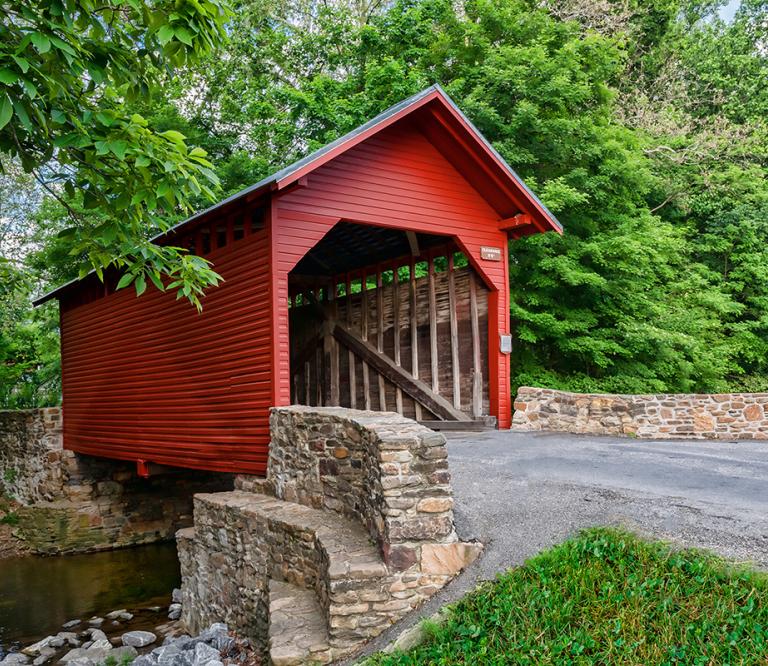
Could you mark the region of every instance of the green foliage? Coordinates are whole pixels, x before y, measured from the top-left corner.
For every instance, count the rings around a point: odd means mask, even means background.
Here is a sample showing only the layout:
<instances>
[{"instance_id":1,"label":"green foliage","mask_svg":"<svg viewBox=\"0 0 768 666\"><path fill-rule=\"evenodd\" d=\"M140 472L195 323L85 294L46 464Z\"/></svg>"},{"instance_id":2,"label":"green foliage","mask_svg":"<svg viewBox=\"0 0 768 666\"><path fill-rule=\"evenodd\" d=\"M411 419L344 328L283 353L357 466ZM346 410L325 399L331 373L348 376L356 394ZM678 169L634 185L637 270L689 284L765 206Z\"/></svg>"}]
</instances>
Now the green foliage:
<instances>
[{"instance_id":1,"label":"green foliage","mask_svg":"<svg viewBox=\"0 0 768 666\"><path fill-rule=\"evenodd\" d=\"M29 301L33 286L28 276L14 267L10 262L0 260L0 409L42 406L58 403L60 391L60 371L58 325L58 312L53 303L36 311L30 311Z\"/></svg>"},{"instance_id":2,"label":"green foliage","mask_svg":"<svg viewBox=\"0 0 768 666\"><path fill-rule=\"evenodd\" d=\"M567 231L561 239L551 235L518 241L510 247L512 314L516 339L512 388L524 383L583 390L630 391L708 391L743 385L739 378L749 374L751 386L761 387L763 330L757 321L763 307L751 307L713 270L710 250L701 253L689 210L681 216L660 203L699 180L710 186L709 174L672 171L666 146L668 120L648 129L631 118L637 99L645 99L669 78L670 64L700 56L687 52L720 35L755 23L746 20L732 29L708 20L714 4L665 0L639 5L623 22L602 33L584 27L577 19L590 3L571 2L573 20L562 20L544 5L525 0L465 3L460 13L447 0L401 0L380 13L359 15L345 3L323 5L246 2L236 8L227 59L190 72L183 88L203 91L189 122L204 128L226 127L228 135L253 148L255 173L262 175L337 137L392 103L430 83L440 82L509 162L559 216ZM701 138L676 135L673 154L697 144ZM678 116L689 113L680 99L672 99L665 110ZM742 195L715 198L728 207ZM738 222L734 238L745 238ZM743 39L732 40L746 53ZM707 217L717 227L718 217Z\"/></svg>"},{"instance_id":3,"label":"green foliage","mask_svg":"<svg viewBox=\"0 0 768 666\"><path fill-rule=\"evenodd\" d=\"M224 51L213 52L225 16L219 3L102 3L85 18L83 4L49 5L41 1L23 7L29 18L0 28L0 66L9 68L0 85L28 111L30 130L16 111L0 133L0 147L33 168L50 189L35 215L26 215L31 247L15 270L35 281L56 285L92 266L118 265L139 293L152 284L177 289L199 306L203 288L216 282L215 268L176 249L149 243L149 233L168 228L190 210L206 206L218 178L222 195L233 193L362 123L391 104L435 81L441 83L494 145L563 222L566 234L530 237L510 244L511 313L515 338L511 389L523 383L575 390L620 392L762 390L768 389L768 99L766 50L768 8L763 0L743 0L733 23L716 19L719 0L557 0L465 0L396 0L392 3L237 0L227 21ZM9 307L0 344L17 404L43 402L56 364L46 345L55 338L55 316ZM13 279L7 303L20 303L33 287ZM75 54L55 42L36 44L26 33L56 34ZM105 16L113 17L116 35L101 36ZM14 55L35 64L26 73Z\"/></svg>"},{"instance_id":4,"label":"green foliage","mask_svg":"<svg viewBox=\"0 0 768 666\"><path fill-rule=\"evenodd\" d=\"M678 551L658 542L646 542L631 534L607 529L591 529L483 585L452 606L447 622L432 628L427 641L409 652L374 656L365 663L380 666L420 664L764 664L768 642L768 576L743 568L736 568L711 555L695 551Z\"/></svg>"},{"instance_id":5,"label":"green foliage","mask_svg":"<svg viewBox=\"0 0 768 666\"><path fill-rule=\"evenodd\" d=\"M83 257L78 271L81 276L94 269L101 278L104 268L111 265L128 272L139 294L150 280L160 287L163 276L169 276L184 295L199 307L202 289L217 283L217 277L204 260L186 256L180 249L149 243L151 233L167 229L174 211L190 211L188 198L201 195L213 199L218 180L203 149L187 147L184 135L175 130L155 131L141 114L130 112L131 101L145 98L163 85L165 71L189 65L210 52L224 37L225 6L217 0L150 2L139 0L41 0L4 3L5 20L0 25L0 150L34 174L40 185L68 211L71 226L62 232L72 254ZM97 226L83 220L82 210L98 210L104 218Z\"/></svg>"}]
</instances>

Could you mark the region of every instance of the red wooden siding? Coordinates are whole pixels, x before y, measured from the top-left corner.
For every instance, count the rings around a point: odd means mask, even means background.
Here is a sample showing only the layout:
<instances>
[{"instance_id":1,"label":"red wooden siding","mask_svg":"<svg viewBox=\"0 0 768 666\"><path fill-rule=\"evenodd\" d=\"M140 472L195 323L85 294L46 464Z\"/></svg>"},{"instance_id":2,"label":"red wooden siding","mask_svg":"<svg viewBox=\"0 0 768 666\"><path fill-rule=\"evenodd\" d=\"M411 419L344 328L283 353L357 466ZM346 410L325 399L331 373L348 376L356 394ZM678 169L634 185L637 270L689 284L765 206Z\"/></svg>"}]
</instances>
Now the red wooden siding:
<instances>
[{"instance_id":1,"label":"red wooden siding","mask_svg":"<svg viewBox=\"0 0 768 666\"><path fill-rule=\"evenodd\" d=\"M403 122L382 131L310 173L306 185L273 199L271 210L273 303L275 310L273 337L275 368L274 405L284 405L290 402L288 298L288 273L337 221L342 220L455 237L459 245L491 289L489 296L490 391L491 411L503 429L510 426L509 357L498 353L498 334L509 332L509 301L506 233L498 231L499 215L421 132L414 126ZM480 259L481 245L502 248L502 262L491 262Z\"/></svg>"},{"instance_id":2,"label":"red wooden siding","mask_svg":"<svg viewBox=\"0 0 768 666\"><path fill-rule=\"evenodd\" d=\"M268 235L265 229L235 241L232 220L228 221L227 244L208 255L226 282L209 292L201 315L187 302L150 288L138 300L132 287L81 305L62 298L63 403L65 407L64 441L65 447L82 453L211 470L264 474L268 452L268 408L273 402L270 334L271 330L269 256Z\"/></svg>"}]
</instances>

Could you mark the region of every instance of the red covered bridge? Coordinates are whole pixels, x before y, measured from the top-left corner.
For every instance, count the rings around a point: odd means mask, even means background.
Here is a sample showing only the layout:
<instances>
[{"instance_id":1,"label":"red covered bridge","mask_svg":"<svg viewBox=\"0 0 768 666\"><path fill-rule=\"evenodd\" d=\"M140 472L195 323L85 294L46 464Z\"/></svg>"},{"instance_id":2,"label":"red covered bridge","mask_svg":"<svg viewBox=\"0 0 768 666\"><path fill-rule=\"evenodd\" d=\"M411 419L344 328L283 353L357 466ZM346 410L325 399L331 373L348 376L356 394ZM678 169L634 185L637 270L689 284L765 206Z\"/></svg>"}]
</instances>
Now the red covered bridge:
<instances>
[{"instance_id":1,"label":"red covered bridge","mask_svg":"<svg viewBox=\"0 0 768 666\"><path fill-rule=\"evenodd\" d=\"M113 278L101 283L93 274L46 294L38 303L54 297L60 300L65 447L84 454L194 468L264 474L269 448L268 407L295 403L396 411L426 422L469 421L495 422L503 429L510 425L508 239L562 227L437 85L406 100L319 151L183 222L155 242L180 245L210 259L225 281L206 296L202 314L171 293L149 292L137 298L132 289L116 291Z\"/></svg>"}]
</instances>

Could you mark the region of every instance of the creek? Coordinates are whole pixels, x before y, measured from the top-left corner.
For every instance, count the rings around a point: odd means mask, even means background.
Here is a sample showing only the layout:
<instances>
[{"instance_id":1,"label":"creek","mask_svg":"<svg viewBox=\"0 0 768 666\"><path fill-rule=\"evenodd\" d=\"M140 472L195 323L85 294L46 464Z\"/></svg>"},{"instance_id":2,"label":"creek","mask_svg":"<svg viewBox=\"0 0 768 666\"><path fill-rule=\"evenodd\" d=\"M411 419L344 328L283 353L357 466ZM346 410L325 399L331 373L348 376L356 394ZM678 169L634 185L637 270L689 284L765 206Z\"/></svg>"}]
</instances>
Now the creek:
<instances>
[{"instance_id":1,"label":"creek","mask_svg":"<svg viewBox=\"0 0 768 666\"><path fill-rule=\"evenodd\" d=\"M54 557L32 556L0 559L0 653L20 644L26 645L61 630L62 624L73 619L87 619L93 616L101 616L116 609L144 610L137 619L144 615L149 625L165 617L173 588L179 586L180 576L175 542L168 542L95 553Z\"/></svg>"}]
</instances>

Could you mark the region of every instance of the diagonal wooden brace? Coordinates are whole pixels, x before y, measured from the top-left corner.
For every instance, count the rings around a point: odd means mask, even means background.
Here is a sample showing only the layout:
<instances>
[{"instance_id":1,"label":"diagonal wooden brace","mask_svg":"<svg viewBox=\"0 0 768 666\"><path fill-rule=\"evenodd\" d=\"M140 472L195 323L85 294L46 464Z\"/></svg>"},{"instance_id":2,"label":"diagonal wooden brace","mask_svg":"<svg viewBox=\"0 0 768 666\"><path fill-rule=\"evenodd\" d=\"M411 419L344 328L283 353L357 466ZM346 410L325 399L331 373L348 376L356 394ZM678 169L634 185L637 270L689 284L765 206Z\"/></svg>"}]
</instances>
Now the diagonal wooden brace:
<instances>
[{"instance_id":1,"label":"diagonal wooden brace","mask_svg":"<svg viewBox=\"0 0 768 666\"><path fill-rule=\"evenodd\" d=\"M372 367L382 376L441 419L448 420L466 421L470 420L469 416L455 407L442 396L436 393L426 384L382 354L376 348L339 322L334 322L332 330L334 338Z\"/></svg>"}]
</instances>

